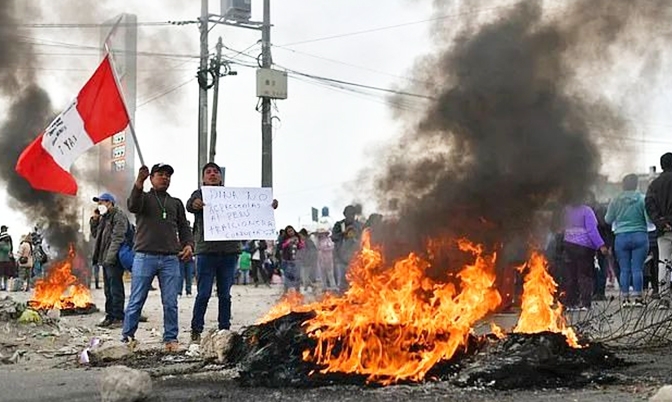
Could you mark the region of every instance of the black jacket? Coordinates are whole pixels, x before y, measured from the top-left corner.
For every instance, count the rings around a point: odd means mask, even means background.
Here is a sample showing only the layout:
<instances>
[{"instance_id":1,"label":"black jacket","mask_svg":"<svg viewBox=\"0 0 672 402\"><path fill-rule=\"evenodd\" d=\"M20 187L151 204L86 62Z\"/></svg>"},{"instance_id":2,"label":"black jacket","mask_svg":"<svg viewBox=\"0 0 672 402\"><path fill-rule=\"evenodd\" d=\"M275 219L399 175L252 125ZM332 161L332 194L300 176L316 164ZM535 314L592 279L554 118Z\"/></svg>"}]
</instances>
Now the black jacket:
<instances>
[{"instance_id":1,"label":"black jacket","mask_svg":"<svg viewBox=\"0 0 672 402\"><path fill-rule=\"evenodd\" d=\"M195 244L195 254L241 254L241 241L209 241L207 243L204 239L204 233L203 210L194 210L193 204L196 199L202 199L202 193L200 189L193 192L186 205L186 210L195 215L193 229Z\"/></svg>"},{"instance_id":2,"label":"black jacket","mask_svg":"<svg viewBox=\"0 0 672 402\"><path fill-rule=\"evenodd\" d=\"M660 176L653 181L648 188L645 200L645 204L647 213L652 222L656 225L659 233L664 232L665 225L672 225L672 171L664 171Z\"/></svg>"},{"instance_id":3,"label":"black jacket","mask_svg":"<svg viewBox=\"0 0 672 402\"><path fill-rule=\"evenodd\" d=\"M136 252L142 252L152 254L177 255L187 245L193 245L193 236L187 220L183 203L178 199L171 196L166 192L156 193L153 189L145 193L134 185L128 200L128 211L136 215L136 233L134 241L134 248Z\"/></svg>"}]
</instances>

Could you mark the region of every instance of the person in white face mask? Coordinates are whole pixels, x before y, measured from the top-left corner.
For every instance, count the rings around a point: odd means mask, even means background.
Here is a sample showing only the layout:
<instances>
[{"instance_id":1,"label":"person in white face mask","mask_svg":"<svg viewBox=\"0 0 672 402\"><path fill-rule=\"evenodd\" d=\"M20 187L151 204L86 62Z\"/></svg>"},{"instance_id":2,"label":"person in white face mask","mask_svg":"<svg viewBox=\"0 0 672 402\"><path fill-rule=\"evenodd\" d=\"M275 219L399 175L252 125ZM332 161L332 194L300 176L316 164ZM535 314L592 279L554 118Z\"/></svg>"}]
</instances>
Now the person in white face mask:
<instances>
[{"instance_id":1,"label":"person in white face mask","mask_svg":"<svg viewBox=\"0 0 672 402\"><path fill-rule=\"evenodd\" d=\"M124 305L125 293L123 281L124 270L118 258L118 253L127 233L129 222L128 218L119 208L115 207L115 197L108 193L104 193L92 200L98 204L97 209L100 214L94 229L92 224L92 234L95 239L93 258L93 265L103 265L104 289L106 299L105 308L106 317L98 326L121 328L124 318Z\"/></svg>"}]
</instances>

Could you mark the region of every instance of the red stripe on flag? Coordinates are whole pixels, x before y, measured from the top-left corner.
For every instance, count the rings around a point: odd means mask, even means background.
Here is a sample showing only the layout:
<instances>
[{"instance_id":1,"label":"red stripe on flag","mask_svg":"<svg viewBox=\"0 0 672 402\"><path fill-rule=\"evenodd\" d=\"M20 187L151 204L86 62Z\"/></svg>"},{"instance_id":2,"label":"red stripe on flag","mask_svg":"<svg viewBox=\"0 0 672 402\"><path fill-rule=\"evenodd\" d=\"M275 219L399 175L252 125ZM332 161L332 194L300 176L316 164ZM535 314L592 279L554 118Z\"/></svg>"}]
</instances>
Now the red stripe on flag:
<instances>
[{"instance_id":1,"label":"red stripe on flag","mask_svg":"<svg viewBox=\"0 0 672 402\"><path fill-rule=\"evenodd\" d=\"M79 93L77 99L77 109L84 123L84 127L92 141L95 144L125 129L129 122L120 91L116 84L108 54L93 75Z\"/></svg>"},{"instance_id":2,"label":"red stripe on flag","mask_svg":"<svg viewBox=\"0 0 672 402\"><path fill-rule=\"evenodd\" d=\"M76 195L78 187L74 177L68 172L64 170L56 163L52 157L42 146L42 133L21 153L16 165L16 171L29 182L32 187L39 190L61 193L69 195Z\"/></svg>"}]
</instances>

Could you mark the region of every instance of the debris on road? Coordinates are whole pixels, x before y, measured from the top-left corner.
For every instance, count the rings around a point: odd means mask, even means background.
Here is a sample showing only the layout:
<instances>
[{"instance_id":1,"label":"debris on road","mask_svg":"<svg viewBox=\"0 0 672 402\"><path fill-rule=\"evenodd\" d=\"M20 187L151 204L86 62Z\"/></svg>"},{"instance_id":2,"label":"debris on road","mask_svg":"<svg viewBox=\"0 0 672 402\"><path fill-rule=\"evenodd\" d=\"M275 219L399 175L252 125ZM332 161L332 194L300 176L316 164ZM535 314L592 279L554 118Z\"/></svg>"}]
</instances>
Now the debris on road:
<instances>
[{"instance_id":1,"label":"debris on road","mask_svg":"<svg viewBox=\"0 0 672 402\"><path fill-rule=\"evenodd\" d=\"M211 330L202 337L200 347L200 353L204 360L214 360L221 364L226 362L229 354L233 347L235 340L240 336L236 333L228 330Z\"/></svg>"}]
</instances>

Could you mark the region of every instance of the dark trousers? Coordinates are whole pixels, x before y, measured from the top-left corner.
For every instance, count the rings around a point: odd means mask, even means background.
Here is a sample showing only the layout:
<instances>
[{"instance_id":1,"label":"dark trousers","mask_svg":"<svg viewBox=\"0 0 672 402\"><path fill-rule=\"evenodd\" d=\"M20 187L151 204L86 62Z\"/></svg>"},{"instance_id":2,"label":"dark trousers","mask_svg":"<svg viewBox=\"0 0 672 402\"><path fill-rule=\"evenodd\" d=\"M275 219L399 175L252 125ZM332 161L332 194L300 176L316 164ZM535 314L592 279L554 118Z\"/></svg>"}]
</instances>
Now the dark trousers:
<instances>
[{"instance_id":1,"label":"dark trousers","mask_svg":"<svg viewBox=\"0 0 672 402\"><path fill-rule=\"evenodd\" d=\"M270 284L270 279L267 272L264 268L262 260L251 260L251 272L252 278L256 286L261 280L265 284Z\"/></svg>"},{"instance_id":2,"label":"dark trousers","mask_svg":"<svg viewBox=\"0 0 672 402\"><path fill-rule=\"evenodd\" d=\"M598 251L597 256L599 270L595 269L594 292L594 296L605 296L606 289L607 275L607 271L609 268L608 260L606 256L599 252Z\"/></svg>"},{"instance_id":3,"label":"dark trousers","mask_svg":"<svg viewBox=\"0 0 672 402\"><path fill-rule=\"evenodd\" d=\"M124 311L125 291L123 281L123 276L124 270L118 263L113 265L103 267L104 283L105 307L106 319L124 321Z\"/></svg>"},{"instance_id":4,"label":"dark trousers","mask_svg":"<svg viewBox=\"0 0 672 402\"><path fill-rule=\"evenodd\" d=\"M659 252L656 242L649 244L649 255L653 257L645 264L644 273L644 289L646 290L650 286L655 294L659 294L659 285L658 274L659 266L658 262L659 258Z\"/></svg>"},{"instance_id":5,"label":"dark trousers","mask_svg":"<svg viewBox=\"0 0 672 402\"><path fill-rule=\"evenodd\" d=\"M192 282L194 274L194 262L190 260L186 262L180 262L180 269L182 281L180 288L179 295L182 295L183 288L187 295L191 295L192 291Z\"/></svg>"},{"instance_id":6,"label":"dark trousers","mask_svg":"<svg viewBox=\"0 0 672 402\"><path fill-rule=\"evenodd\" d=\"M218 319L219 329L230 329L231 311L231 298L230 291L233 284L238 260L238 254L201 254L196 257L197 287L197 294L194 305L191 326L192 332L202 333L204 328L204 319L207 309L208 304L212 291L213 284L216 280L217 285L218 303Z\"/></svg>"},{"instance_id":7,"label":"dark trousers","mask_svg":"<svg viewBox=\"0 0 672 402\"><path fill-rule=\"evenodd\" d=\"M595 250L591 248L581 246L571 243L565 242L564 247L564 272L566 277L565 286L566 299L565 300L567 307L590 307L593 290L593 278Z\"/></svg>"}]
</instances>

